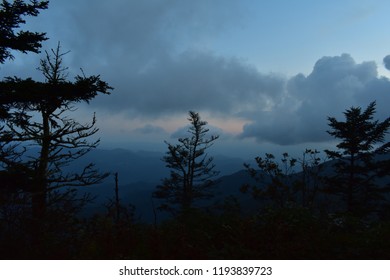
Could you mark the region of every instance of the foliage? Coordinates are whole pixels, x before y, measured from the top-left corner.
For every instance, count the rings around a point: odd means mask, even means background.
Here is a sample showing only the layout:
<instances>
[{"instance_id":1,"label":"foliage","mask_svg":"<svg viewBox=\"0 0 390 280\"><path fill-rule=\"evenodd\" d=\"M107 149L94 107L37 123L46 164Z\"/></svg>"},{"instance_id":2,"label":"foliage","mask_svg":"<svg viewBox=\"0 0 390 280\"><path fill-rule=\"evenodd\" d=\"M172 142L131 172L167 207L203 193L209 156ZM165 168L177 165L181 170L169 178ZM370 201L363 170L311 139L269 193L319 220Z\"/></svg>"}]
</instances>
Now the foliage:
<instances>
[{"instance_id":1,"label":"foliage","mask_svg":"<svg viewBox=\"0 0 390 280\"><path fill-rule=\"evenodd\" d=\"M22 230L12 235L2 236L0 243L3 249L0 253L0 258L11 259L152 259L299 259L389 259L390 245L388 235L390 231L390 224L385 222L364 223L352 217L340 216L336 223L334 218L320 219L309 210L297 207L290 209L269 209L261 215L233 218L228 215L217 215L196 211L192 212L186 224L179 219L172 219L156 226L128 222L118 226L112 218L102 215L98 215L88 219L76 219L69 221L68 227L48 224L44 242L33 250ZM339 219L344 220L340 225Z\"/></svg>"},{"instance_id":2,"label":"foliage","mask_svg":"<svg viewBox=\"0 0 390 280\"><path fill-rule=\"evenodd\" d=\"M252 186L247 184L243 185L240 189L243 193L250 192L254 198L260 200L263 207L288 208L296 206L312 208L319 190L322 179L320 175L321 169L321 159L318 157L319 151L310 149L306 149L301 158L293 158L287 153L283 153L281 161L279 163L273 154L266 153L264 158L260 157L255 158L257 168L253 168L248 164L244 164L249 174L256 180L257 184ZM300 173L296 170L300 167Z\"/></svg>"},{"instance_id":3,"label":"foliage","mask_svg":"<svg viewBox=\"0 0 390 280\"><path fill-rule=\"evenodd\" d=\"M206 151L219 136L213 135L207 138L206 136L210 129L206 128L207 122L202 121L198 113L190 111L188 119L191 125L188 130L189 136L177 139L179 143L175 145L167 143L168 147L168 151L163 159L166 163L166 166L171 169L170 177L164 179L162 185L158 186L154 193L154 197L166 200L168 204L163 204L160 209L166 209L172 211L176 210L171 205L179 205L182 213L187 211L194 206L195 201L211 197L211 187L213 184L212 178L216 176L218 172L214 170L215 166L213 162L213 158L208 156Z\"/></svg>"},{"instance_id":4,"label":"foliage","mask_svg":"<svg viewBox=\"0 0 390 280\"><path fill-rule=\"evenodd\" d=\"M19 29L21 24L25 24L27 22L21 17L28 16L37 16L40 11L48 8L48 1L38 1L34 0L27 4L20 0L16 0L11 3L5 0L3 0L0 6L0 64L4 63L7 58L13 59L13 55L11 54L11 50L16 50L24 53L31 52L38 53L41 46L41 42L47 39L44 33L25 31L20 31L15 35L15 30Z\"/></svg>"},{"instance_id":5,"label":"foliage","mask_svg":"<svg viewBox=\"0 0 390 280\"><path fill-rule=\"evenodd\" d=\"M97 76L87 77L78 76L75 83L67 81L62 59L64 54L60 52L60 44L57 49L46 53L46 58L42 60L40 70L46 78L46 82L37 82L30 79L8 78L0 84L0 103L4 112L3 125L0 136L3 157L0 160L4 175L12 178L11 174L23 175L23 185L14 185L14 189L21 189L32 194L33 215L37 218L45 215L48 192L63 187L86 186L98 183L108 175L97 171L92 163L88 165L78 173L65 173L64 168L87 153L99 144L99 139L89 143L88 139L99 131L95 126L96 122L95 115L90 123L81 124L66 115L75 110L73 105L82 101L88 102L99 93L109 94L110 87ZM34 147L38 148L39 152L37 155L26 153Z\"/></svg>"},{"instance_id":6,"label":"foliage","mask_svg":"<svg viewBox=\"0 0 390 280\"><path fill-rule=\"evenodd\" d=\"M330 158L336 160L334 165L336 174L328 179L328 192L341 196L345 202L345 210L351 214L362 216L373 213L385 198L384 194L390 191L390 188L379 188L375 182L376 178L386 175L390 173L389 164L389 160L381 160L379 155L387 153L390 146L390 142L385 143L385 136L390 126L390 117L383 121L373 120L376 103L372 102L364 111L359 107L352 107L344 112L345 121L339 121L332 117L328 117L330 129L328 133L341 141L337 146L337 151L325 150Z\"/></svg>"}]
</instances>

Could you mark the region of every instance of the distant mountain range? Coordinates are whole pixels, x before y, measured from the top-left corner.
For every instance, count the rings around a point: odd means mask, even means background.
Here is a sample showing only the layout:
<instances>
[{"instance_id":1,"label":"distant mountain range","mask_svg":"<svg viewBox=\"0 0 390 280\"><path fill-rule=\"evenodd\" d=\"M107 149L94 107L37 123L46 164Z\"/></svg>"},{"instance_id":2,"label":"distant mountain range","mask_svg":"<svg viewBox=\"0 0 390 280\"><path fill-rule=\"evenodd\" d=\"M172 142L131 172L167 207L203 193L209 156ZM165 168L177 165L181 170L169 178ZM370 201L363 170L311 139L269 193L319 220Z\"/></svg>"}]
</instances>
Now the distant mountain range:
<instances>
[{"instance_id":1,"label":"distant mountain range","mask_svg":"<svg viewBox=\"0 0 390 280\"><path fill-rule=\"evenodd\" d=\"M119 179L119 195L123 205L134 205L136 208L136 217L141 221L148 222L152 222L154 218L153 207L157 207L160 203L157 199L152 200L152 193L163 178L169 176L169 171L162 159L165 154L156 152L140 151L135 152L123 149L103 150L97 149L92 151L81 159L74 163L69 170L78 170L92 161L101 171L108 172L112 174L100 185L78 189L81 192L87 191L96 197L95 201L86 208L87 213L101 212L104 211L104 204L114 197L115 191L115 183L113 174L117 172ZM224 156L214 156L214 162L216 165L216 170L220 170L220 177L216 179L216 183L214 191L215 195L212 201L222 203L228 196L235 196L238 201L248 209L254 207L255 203L250 194L241 194L240 187L245 184L253 185L258 184L243 167L244 160L237 158L232 158ZM333 174L332 162L323 163L322 174ZM390 183L390 176L386 176L378 181L379 185L385 185ZM263 178L262 182L269 182L270 178L263 174ZM292 176L301 176L301 173L296 173ZM381 158L390 158L390 155L386 155ZM158 215L164 218L164 214Z\"/></svg>"},{"instance_id":2,"label":"distant mountain range","mask_svg":"<svg viewBox=\"0 0 390 280\"><path fill-rule=\"evenodd\" d=\"M77 170L82 168L89 163L95 163L97 168L103 172L118 173L120 184L126 184L138 182L158 182L169 175L169 169L165 167L165 162L163 161L164 153L145 151L138 151L136 152L124 149L103 150L97 149L92 151L74 163L70 168L70 170ZM214 157L214 162L216 165L216 170L220 171L220 176L228 175L237 171L243 168L244 161L245 160L218 155Z\"/></svg>"},{"instance_id":3,"label":"distant mountain range","mask_svg":"<svg viewBox=\"0 0 390 280\"><path fill-rule=\"evenodd\" d=\"M163 178L168 177L170 170L165 166L165 162L162 160L164 153L145 151L132 151L124 149L105 150L97 149L92 151L72 164L67 168L69 172L80 170L89 163L95 163L96 167L102 172L110 172L110 176L102 184L89 187L79 188L79 193L88 192L97 198L86 208L88 213L104 211L103 205L115 196L115 185L114 174L118 172L119 190L121 201L124 205L133 204L136 208L136 214L142 221L150 221L153 216L153 204L151 198L152 193ZM244 160L239 158L233 158L220 155L214 156L215 170L220 172L218 181L225 176L231 176L239 170L243 169ZM232 178L231 182L238 180L243 181L239 176L238 178ZM154 201L155 206L159 206L159 201Z\"/></svg>"}]
</instances>

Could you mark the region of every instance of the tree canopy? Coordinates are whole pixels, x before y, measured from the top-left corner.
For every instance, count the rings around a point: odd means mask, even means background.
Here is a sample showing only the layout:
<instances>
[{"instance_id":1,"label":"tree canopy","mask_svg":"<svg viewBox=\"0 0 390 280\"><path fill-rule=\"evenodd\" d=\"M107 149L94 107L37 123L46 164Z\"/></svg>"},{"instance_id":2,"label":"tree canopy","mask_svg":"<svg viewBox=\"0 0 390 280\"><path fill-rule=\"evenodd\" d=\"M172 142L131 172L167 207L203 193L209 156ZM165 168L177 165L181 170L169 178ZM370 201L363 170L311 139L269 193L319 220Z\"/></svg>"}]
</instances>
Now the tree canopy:
<instances>
[{"instance_id":1,"label":"tree canopy","mask_svg":"<svg viewBox=\"0 0 390 280\"><path fill-rule=\"evenodd\" d=\"M390 125L390 117L381 122L378 120L373 120L375 112L376 102L371 102L364 111L359 107L352 107L344 112L345 121L340 121L333 117L328 118L330 129L328 133L340 141L337 145L338 150L334 151L328 150L325 151L330 158L335 160L335 170L336 174L330 178L328 182L330 191L341 194L346 203L346 211L352 214L361 215L370 213L379 205L378 201L384 199L383 193L390 191L386 188L378 188L375 183L375 178L390 173L388 160L379 160L378 155L387 152L390 146L390 142L385 143L385 136L389 129Z\"/></svg>"},{"instance_id":2,"label":"tree canopy","mask_svg":"<svg viewBox=\"0 0 390 280\"><path fill-rule=\"evenodd\" d=\"M46 53L46 58L42 59L39 69L46 78L46 82L38 82L31 79L8 78L0 83L0 103L2 111L2 127L0 135L2 156L0 160L2 168L6 171L6 178L15 173L21 175L25 178L23 185L15 185L16 189L20 188L33 194L32 201L33 213L35 217L41 217L45 214L47 194L52 190L66 186L82 186L91 185L99 182L107 175L98 172L92 163L79 172L70 174L66 173L63 168L87 153L98 145L99 139L89 142L88 138L96 134L98 130L95 126L96 122L95 115L90 123L81 124L65 115L74 110L73 106L82 101L88 102L98 94L109 94L112 88L97 76L77 76L74 83L66 79L67 74L62 59L62 55L59 44L57 49ZM24 156L27 148L36 147L40 151L37 156Z\"/></svg>"},{"instance_id":3,"label":"tree canopy","mask_svg":"<svg viewBox=\"0 0 390 280\"><path fill-rule=\"evenodd\" d=\"M11 52L13 50L19 51L24 53L31 52L38 53L42 46L41 42L47 40L45 33L19 30L16 34L16 32L20 27L20 25L27 23L23 17L28 16L37 16L41 10L47 9L49 1L42 1L32 0L28 4L21 0L15 0L10 3L9 1L3 0L0 6L0 64L4 63L6 59L12 59L14 58Z\"/></svg>"},{"instance_id":4,"label":"tree canopy","mask_svg":"<svg viewBox=\"0 0 390 280\"><path fill-rule=\"evenodd\" d=\"M164 179L162 185L158 186L154 194L155 198L164 199L169 203L162 205L162 209L174 210L173 205L179 205L181 213L189 210L197 200L208 198L212 195L210 188L213 183L212 178L219 174L214 168L213 158L208 156L206 150L220 137L216 135L207 136L209 129L205 127L208 123L203 121L198 113L190 111L188 120L190 124L188 131L189 136L178 139L179 144L173 144L167 143L168 147L167 155L162 159L166 162L166 166L171 170L170 177Z\"/></svg>"}]
</instances>

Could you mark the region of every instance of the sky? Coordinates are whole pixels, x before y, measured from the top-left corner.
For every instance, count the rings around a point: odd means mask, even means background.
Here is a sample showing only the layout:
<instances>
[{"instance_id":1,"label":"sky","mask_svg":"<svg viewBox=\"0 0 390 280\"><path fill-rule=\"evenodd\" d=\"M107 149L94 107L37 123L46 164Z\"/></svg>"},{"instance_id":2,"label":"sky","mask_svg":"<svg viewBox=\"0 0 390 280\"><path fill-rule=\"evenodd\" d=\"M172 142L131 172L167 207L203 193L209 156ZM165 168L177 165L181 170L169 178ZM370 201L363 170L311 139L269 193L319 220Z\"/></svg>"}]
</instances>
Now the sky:
<instances>
[{"instance_id":1,"label":"sky","mask_svg":"<svg viewBox=\"0 0 390 280\"><path fill-rule=\"evenodd\" d=\"M390 92L390 36L390 2L386 0L333 0L321 1L299 0L292 1L282 0L267 1L263 0L118 0L51 0L48 8L36 18L26 18L28 22L25 28L32 31L46 32L49 40L44 43L42 50L50 50L60 42L63 51L71 51L63 59L69 70L69 80L83 70L86 75L98 75L115 88L110 96L99 96L88 105L80 104L76 115L78 120L88 121L96 111L101 147L156 150L163 152L166 148L165 140L173 144L178 136L185 135L188 111L196 111L209 123L210 133L221 135L213 147L217 153L246 158L270 152L280 155L284 152L301 153L306 148L321 149L334 147L335 142L326 132L328 128L327 116L331 116L343 120L343 111L353 106L365 107L372 101L377 101L377 119L382 120L389 116ZM15 54L15 59L1 66L0 73L2 77L14 75L42 80L42 76L36 69L43 54Z\"/></svg>"}]
</instances>

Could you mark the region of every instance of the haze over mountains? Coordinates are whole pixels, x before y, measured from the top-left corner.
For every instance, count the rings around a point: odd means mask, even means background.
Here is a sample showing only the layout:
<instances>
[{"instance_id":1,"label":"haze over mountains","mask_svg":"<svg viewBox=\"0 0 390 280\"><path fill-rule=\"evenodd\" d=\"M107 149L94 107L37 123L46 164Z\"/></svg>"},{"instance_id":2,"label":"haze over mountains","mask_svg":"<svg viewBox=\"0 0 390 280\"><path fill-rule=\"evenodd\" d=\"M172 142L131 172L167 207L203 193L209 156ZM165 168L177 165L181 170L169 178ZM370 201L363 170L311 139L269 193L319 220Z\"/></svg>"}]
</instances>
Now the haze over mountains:
<instances>
[{"instance_id":1,"label":"haze over mountains","mask_svg":"<svg viewBox=\"0 0 390 280\"><path fill-rule=\"evenodd\" d=\"M103 172L110 172L110 176L102 184L94 186L81 188L79 189L80 193L88 192L95 196L95 200L87 206L85 212L89 215L96 213L102 213L107 209L103 206L115 197L115 185L114 174L118 172L119 186L119 195L122 205L127 206L131 205L135 206L135 218L142 222L152 222L154 218L153 207L157 207L161 202L157 199L152 199L152 193L163 178L168 177L170 171L162 160L164 153L145 151L134 151L123 149L114 149L110 150L96 149L91 152L76 162L69 168L74 171L78 170L89 163L95 163L97 168ZM220 155L213 156L216 169L220 171L219 177L215 178L216 184L214 191L215 196L210 204L217 203L221 204L229 197L234 196L247 210L255 207L256 202L252 199L250 194L244 194L240 192L240 187L245 184L259 184L249 174L245 169L243 163L250 163L254 167L253 160L247 160ZM331 162L325 162L322 174L329 175L332 171ZM390 183L390 176L380 179L379 185L383 186ZM264 175L263 182L269 182L270 178ZM158 217L164 218L166 215L158 211ZM300 176L299 172L293 176Z\"/></svg>"},{"instance_id":2,"label":"haze over mountains","mask_svg":"<svg viewBox=\"0 0 390 280\"><path fill-rule=\"evenodd\" d=\"M145 151L134 151L123 149L114 149L110 150L96 149L86 155L75 162L72 166L68 167L70 171L75 171L79 170L90 163L95 163L97 168L103 172L109 172L110 176L101 184L95 186L80 188L79 192L89 192L96 197L93 203L87 207L89 213L104 211L104 204L114 197L115 182L113 174L118 173L119 189L120 201L125 205L133 204L136 208L136 214L143 220L150 221L153 214L153 208L151 200L151 194L164 177L168 177L170 171L162 160L164 153ZM236 158L219 155L214 156L215 169L220 171L219 178L231 175L243 169L244 162L249 162L240 158ZM237 190L226 191L226 193L238 192L238 187ZM159 205L159 200L154 203ZM232 182L238 179L233 178Z\"/></svg>"},{"instance_id":3,"label":"haze over mountains","mask_svg":"<svg viewBox=\"0 0 390 280\"><path fill-rule=\"evenodd\" d=\"M169 169L165 166L165 162L163 161L164 153L145 151L134 151L123 149L115 149L109 150L97 149L92 151L76 162L72 167L72 169L82 168L80 167L91 162L96 164L97 167L103 172L118 173L120 178L120 183L123 184L133 183L142 181L145 182L158 182L165 177L169 175ZM220 171L220 176L227 175L243 168L244 159L236 158L220 155L216 155L214 158L214 162L216 166L216 170Z\"/></svg>"}]
</instances>

